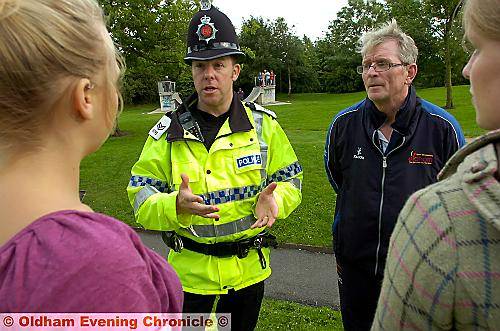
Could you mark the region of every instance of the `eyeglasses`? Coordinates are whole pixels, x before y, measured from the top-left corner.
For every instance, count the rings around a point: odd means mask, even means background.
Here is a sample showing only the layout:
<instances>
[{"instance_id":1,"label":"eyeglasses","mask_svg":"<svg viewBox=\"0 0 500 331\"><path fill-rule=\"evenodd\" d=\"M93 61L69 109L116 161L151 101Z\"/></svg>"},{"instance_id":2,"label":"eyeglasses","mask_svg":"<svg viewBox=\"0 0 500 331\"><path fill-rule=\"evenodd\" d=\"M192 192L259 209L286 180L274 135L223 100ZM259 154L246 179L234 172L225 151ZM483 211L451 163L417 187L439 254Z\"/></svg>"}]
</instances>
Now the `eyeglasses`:
<instances>
[{"instance_id":1,"label":"eyeglasses","mask_svg":"<svg viewBox=\"0 0 500 331\"><path fill-rule=\"evenodd\" d=\"M362 74L366 73L371 69L369 68L373 68L375 72L382 72L387 71L394 67L405 66L409 65L406 63L399 63L379 62L374 62L376 63L369 64L365 64L358 66L357 67L357 72L358 74Z\"/></svg>"}]
</instances>

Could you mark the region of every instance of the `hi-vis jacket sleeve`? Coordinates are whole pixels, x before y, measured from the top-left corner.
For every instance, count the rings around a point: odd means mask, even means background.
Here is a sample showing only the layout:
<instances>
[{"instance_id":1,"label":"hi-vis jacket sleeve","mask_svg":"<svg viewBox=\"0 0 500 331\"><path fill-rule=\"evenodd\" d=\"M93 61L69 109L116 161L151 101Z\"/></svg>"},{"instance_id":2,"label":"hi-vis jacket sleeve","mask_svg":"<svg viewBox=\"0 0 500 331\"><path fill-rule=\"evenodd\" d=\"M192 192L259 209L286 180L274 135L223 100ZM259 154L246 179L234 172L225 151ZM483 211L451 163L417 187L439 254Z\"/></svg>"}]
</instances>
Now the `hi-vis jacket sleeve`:
<instances>
[{"instance_id":1,"label":"hi-vis jacket sleeve","mask_svg":"<svg viewBox=\"0 0 500 331\"><path fill-rule=\"evenodd\" d=\"M171 145L162 137L157 141L149 136L144 146L138 161L136 162L131 171L132 176L127 189L129 200L134 209L136 221L142 225L146 229L167 231L190 226L191 217L182 215L184 216L178 218L176 210L176 200L178 191L173 191L172 186L170 154L170 149Z\"/></svg>"},{"instance_id":2,"label":"hi-vis jacket sleeve","mask_svg":"<svg viewBox=\"0 0 500 331\"><path fill-rule=\"evenodd\" d=\"M278 219L282 219L286 218L300 205L302 198L301 190L303 177L303 173L302 168L298 161L295 153L285 133L276 120L266 116L268 123L273 129L264 131L264 139L269 141L269 150L270 152L267 172L268 176L268 182L276 182L277 184L274 194L279 210L278 215Z\"/></svg>"}]
</instances>

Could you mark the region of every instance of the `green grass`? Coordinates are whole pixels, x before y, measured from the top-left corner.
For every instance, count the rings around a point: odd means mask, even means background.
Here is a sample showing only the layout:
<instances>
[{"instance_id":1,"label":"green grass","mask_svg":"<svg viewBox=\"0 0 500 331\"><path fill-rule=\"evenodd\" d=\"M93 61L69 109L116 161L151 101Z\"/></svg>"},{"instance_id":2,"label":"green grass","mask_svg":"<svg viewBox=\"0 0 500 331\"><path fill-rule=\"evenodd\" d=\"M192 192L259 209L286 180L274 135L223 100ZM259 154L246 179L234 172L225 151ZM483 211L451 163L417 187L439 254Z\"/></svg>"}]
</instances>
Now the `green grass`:
<instances>
[{"instance_id":1,"label":"green grass","mask_svg":"<svg viewBox=\"0 0 500 331\"><path fill-rule=\"evenodd\" d=\"M260 312L259 319L256 330L327 330L332 331L339 330L343 330L341 315L339 312L327 307L312 307L284 301L269 299L264 299L262 307Z\"/></svg>"},{"instance_id":2,"label":"green grass","mask_svg":"<svg viewBox=\"0 0 500 331\"><path fill-rule=\"evenodd\" d=\"M279 242L283 242L322 246L331 246L331 225L335 202L335 195L327 180L323 164L323 152L326 132L333 117L336 113L362 99L365 95L365 92L346 94L300 94L291 96L281 95L277 99L284 101L291 101L290 105L269 107L278 114L278 120L285 130L304 169L303 198L302 204L288 219L278 221L271 230L278 238ZM153 109L156 105L126 107L120 118L120 128L128 133L126 137L110 138L98 152L86 158L82 164L81 188L88 191L84 201L97 211L107 213L132 225L134 224L133 215L125 190L130 177L130 169L138 158L150 128L154 125L161 115L141 115ZM468 86L454 87L454 97L456 108L450 111L461 123L466 136L476 136L485 131L478 128L475 122L475 114L471 104ZM438 105L445 104L445 91L443 87L417 91L419 95Z\"/></svg>"}]
</instances>

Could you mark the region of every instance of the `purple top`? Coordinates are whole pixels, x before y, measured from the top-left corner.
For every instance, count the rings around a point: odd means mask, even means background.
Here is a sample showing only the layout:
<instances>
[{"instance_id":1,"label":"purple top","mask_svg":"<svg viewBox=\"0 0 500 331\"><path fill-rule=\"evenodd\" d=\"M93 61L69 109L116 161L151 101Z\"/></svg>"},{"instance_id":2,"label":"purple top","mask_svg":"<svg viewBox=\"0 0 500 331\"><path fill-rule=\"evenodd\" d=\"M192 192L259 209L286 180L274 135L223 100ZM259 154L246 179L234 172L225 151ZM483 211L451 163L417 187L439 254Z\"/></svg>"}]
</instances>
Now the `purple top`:
<instances>
[{"instance_id":1,"label":"purple top","mask_svg":"<svg viewBox=\"0 0 500 331\"><path fill-rule=\"evenodd\" d=\"M130 227L119 221L103 214L75 211L59 211L40 218L19 232L4 245L0 247L0 312L98 312L102 313L121 312L182 312L183 294L180 282L172 268L162 257L143 245L139 237Z\"/></svg>"}]
</instances>

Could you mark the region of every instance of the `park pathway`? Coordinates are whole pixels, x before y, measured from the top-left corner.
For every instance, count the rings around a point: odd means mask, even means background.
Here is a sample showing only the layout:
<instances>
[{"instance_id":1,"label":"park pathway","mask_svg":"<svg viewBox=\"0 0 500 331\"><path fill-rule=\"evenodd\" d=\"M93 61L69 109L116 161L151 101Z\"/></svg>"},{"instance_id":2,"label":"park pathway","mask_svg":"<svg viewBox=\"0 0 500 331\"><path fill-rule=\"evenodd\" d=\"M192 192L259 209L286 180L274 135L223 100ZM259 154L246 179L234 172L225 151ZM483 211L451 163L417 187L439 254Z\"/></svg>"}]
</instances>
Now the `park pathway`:
<instances>
[{"instance_id":1,"label":"park pathway","mask_svg":"<svg viewBox=\"0 0 500 331\"><path fill-rule=\"evenodd\" d=\"M271 267L273 271L271 276L266 282L265 293L265 297L296 302L313 306L327 306L339 309L339 297L337 285L337 280L336 267L333 255L305 247L284 245L284 248L272 249L271 258ZM168 249L161 239L159 232L151 231L139 230L137 231L145 245L149 247L159 254L166 258Z\"/></svg>"}]
</instances>

